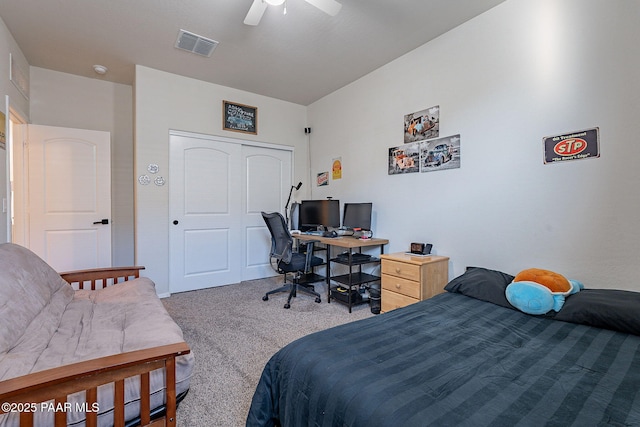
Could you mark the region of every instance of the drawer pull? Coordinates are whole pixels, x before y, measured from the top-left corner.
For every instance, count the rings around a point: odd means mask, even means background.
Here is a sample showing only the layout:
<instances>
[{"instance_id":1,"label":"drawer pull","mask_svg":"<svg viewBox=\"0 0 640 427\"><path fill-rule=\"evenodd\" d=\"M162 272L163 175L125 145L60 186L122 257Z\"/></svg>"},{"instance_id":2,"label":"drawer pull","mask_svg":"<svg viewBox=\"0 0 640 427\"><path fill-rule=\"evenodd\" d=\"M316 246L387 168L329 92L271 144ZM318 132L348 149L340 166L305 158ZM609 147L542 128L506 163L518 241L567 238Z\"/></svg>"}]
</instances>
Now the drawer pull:
<instances>
[{"instance_id":1,"label":"drawer pull","mask_svg":"<svg viewBox=\"0 0 640 427\"><path fill-rule=\"evenodd\" d=\"M395 289L400 289L401 287L402 286L398 283L396 283L395 287L397 288Z\"/></svg>"},{"instance_id":2,"label":"drawer pull","mask_svg":"<svg viewBox=\"0 0 640 427\"><path fill-rule=\"evenodd\" d=\"M398 267L396 267L395 270L396 273L400 273L401 271L402 270Z\"/></svg>"}]
</instances>

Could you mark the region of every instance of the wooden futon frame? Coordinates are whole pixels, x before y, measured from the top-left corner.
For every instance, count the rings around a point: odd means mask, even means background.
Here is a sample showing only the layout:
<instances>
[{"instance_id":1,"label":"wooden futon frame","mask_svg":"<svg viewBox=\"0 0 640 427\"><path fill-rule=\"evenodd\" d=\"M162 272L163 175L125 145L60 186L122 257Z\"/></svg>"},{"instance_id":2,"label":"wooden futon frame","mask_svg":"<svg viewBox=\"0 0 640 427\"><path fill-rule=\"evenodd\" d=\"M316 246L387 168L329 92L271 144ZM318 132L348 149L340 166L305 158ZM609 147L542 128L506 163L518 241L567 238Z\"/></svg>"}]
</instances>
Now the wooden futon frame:
<instances>
[{"instance_id":1,"label":"wooden futon frame","mask_svg":"<svg viewBox=\"0 0 640 427\"><path fill-rule=\"evenodd\" d=\"M175 365L176 357L191 352L186 342L167 345L98 358L38 372L0 382L0 400L3 404L0 414L16 409L20 410L20 427L33 426L33 407L40 407L41 403L53 400L56 408L63 407L67 399L67 395L81 391L86 391L86 427L97 427L97 412L91 411L97 401L97 386L114 382L114 426L125 426L124 379L139 375L141 384L140 415L140 426L176 426L176 402ZM94 290L139 277L141 267L102 268L61 273L61 277L69 283L83 289L87 286ZM163 416L151 420L149 373L160 368L166 369L166 407ZM54 414L55 421L54 427L67 426L67 412L56 410Z\"/></svg>"}]
</instances>

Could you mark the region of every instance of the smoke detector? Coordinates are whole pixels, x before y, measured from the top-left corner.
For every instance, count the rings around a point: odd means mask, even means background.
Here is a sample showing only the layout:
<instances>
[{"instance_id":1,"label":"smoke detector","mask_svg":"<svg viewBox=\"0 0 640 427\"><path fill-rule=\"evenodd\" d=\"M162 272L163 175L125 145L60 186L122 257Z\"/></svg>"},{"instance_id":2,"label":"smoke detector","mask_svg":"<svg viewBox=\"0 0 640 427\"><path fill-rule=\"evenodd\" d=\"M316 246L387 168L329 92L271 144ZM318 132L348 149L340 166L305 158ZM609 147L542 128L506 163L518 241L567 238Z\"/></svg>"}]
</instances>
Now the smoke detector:
<instances>
[{"instance_id":1,"label":"smoke detector","mask_svg":"<svg viewBox=\"0 0 640 427\"><path fill-rule=\"evenodd\" d=\"M96 73L100 75L104 75L108 71L107 67L97 64L92 66L94 67L93 68Z\"/></svg>"},{"instance_id":2,"label":"smoke detector","mask_svg":"<svg viewBox=\"0 0 640 427\"><path fill-rule=\"evenodd\" d=\"M213 51L218 46L219 42L189 32L181 29L179 32L175 47L193 53L206 57L210 57Z\"/></svg>"}]
</instances>

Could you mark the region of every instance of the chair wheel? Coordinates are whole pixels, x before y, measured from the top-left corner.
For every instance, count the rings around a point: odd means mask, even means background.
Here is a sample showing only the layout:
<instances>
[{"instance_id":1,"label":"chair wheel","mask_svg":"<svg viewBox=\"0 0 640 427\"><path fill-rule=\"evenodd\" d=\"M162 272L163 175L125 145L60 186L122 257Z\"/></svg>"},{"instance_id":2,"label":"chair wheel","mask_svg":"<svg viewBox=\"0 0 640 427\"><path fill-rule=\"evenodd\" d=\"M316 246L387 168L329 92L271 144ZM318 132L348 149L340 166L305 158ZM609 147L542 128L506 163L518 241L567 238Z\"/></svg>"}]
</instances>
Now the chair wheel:
<instances>
[{"instance_id":1,"label":"chair wheel","mask_svg":"<svg viewBox=\"0 0 640 427\"><path fill-rule=\"evenodd\" d=\"M287 302L284 306L285 309L289 309L290 308L290 304L288 303Z\"/></svg>"},{"instance_id":2,"label":"chair wheel","mask_svg":"<svg viewBox=\"0 0 640 427\"><path fill-rule=\"evenodd\" d=\"M262 297L263 302L264 301L268 301L268 296L266 295Z\"/></svg>"},{"instance_id":3,"label":"chair wheel","mask_svg":"<svg viewBox=\"0 0 640 427\"><path fill-rule=\"evenodd\" d=\"M316 303L321 303L321 298L317 297L315 300Z\"/></svg>"}]
</instances>

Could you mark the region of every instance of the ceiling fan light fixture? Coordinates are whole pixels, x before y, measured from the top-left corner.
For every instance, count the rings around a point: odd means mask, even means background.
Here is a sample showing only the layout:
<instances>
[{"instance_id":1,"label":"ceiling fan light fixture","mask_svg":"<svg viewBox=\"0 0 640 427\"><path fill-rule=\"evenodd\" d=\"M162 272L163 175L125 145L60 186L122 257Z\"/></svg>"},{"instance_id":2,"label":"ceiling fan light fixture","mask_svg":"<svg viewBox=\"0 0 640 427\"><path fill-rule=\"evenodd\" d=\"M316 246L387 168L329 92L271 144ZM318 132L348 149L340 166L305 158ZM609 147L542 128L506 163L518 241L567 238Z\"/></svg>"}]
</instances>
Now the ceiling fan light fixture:
<instances>
[{"instance_id":1,"label":"ceiling fan light fixture","mask_svg":"<svg viewBox=\"0 0 640 427\"><path fill-rule=\"evenodd\" d=\"M250 8L244 20L245 25L255 26L258 25L264 13L269 6L278 6L284 4L284 14L287 15L286 0L253 0ZM340 11L342 4L335 0L305 0L306 2L331 16L335 16Z\"/></svg>"}]
</instances>

